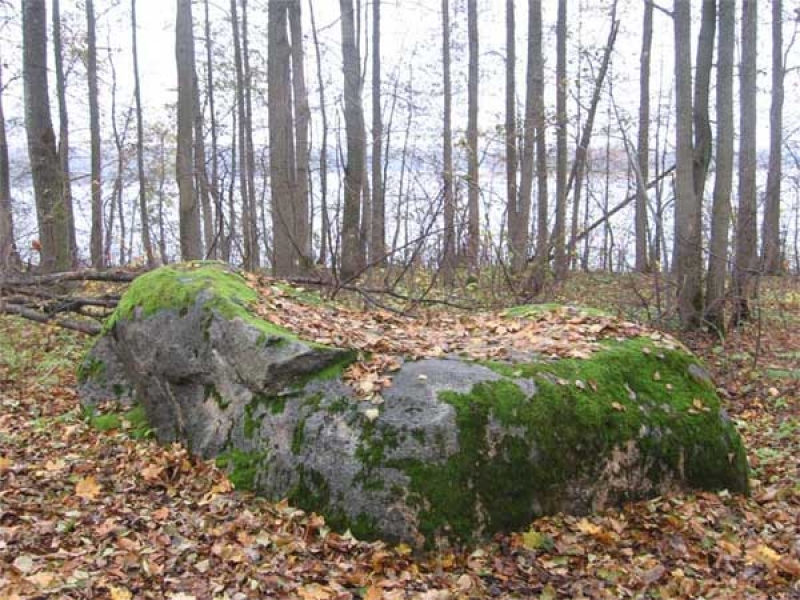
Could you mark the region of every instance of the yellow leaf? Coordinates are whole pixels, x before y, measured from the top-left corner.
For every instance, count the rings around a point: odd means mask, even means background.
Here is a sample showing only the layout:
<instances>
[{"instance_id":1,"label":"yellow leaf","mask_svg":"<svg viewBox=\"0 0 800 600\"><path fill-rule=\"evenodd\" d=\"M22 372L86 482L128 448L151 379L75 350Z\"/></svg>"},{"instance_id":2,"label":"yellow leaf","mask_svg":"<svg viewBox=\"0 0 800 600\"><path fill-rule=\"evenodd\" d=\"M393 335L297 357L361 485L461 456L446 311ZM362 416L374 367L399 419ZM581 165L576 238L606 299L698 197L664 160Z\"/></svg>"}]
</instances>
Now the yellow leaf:
<instances>
[{"instance_id":1,"label":"yellow leaf","mask_svg":"<svg viewBox=\"0 0 800 600\"><path fill-rule=\"evenodd\" d=\"M577 524L577 529L583 533L589 535L595 536L602 532L602 528L601 527L589 522L586 518L580 520Z\"/></svg>"},{"instance_id":2,"label":"yellow leaf","mask_svg":"<svg viewBox=\"0 0 800 600\"><path fill-rule=\"evenodd\" d=\"M123 587L116 587L112 586L109 589L112 600L131 600L132 594L130 591Z\"/></svg>"},{"instance_id":3,"label":"yellow leaf","mask_svg":"<svg viewBox=\"0 0 800 600\"><path fill-rule=\"evenodd\" d=\"M781 556L766 544L760 544L754 549L748 551L748 555L751 560L770 566L772 566L780 560Z\"/></svg>"},{"instance_id":4,"label":"yellow leaf","mask_svg":"<svg viewBox=\"0 0 800 600\"><path fill-rule=\"evenodd\" d=\"M613 408L618 411L623 412L626 410L624 406L619 403L615 401L611 403L612 408Z\"/></svg>"},{"instance_id":5,"label":"yellow leaf","mask_svg":"<svg viewBox=\"0 0 800 600\"><path fill-rule=\"evenodd\" d=\"M1 456L0 457L0 472L7 470L11 468L12 462L9 458Z\"/></svg>"},{"instance_id":6,"label":"yellow leaf","mask_svg":"<svg viewBox=\"0 0 800 600\"><path fill-rule=\"evenodd\" d=\"M77 496L88 500L92 500L98 497L102 489L93 476L88 476L77 483L75 492Z\"/></svg>"}]
</instances>

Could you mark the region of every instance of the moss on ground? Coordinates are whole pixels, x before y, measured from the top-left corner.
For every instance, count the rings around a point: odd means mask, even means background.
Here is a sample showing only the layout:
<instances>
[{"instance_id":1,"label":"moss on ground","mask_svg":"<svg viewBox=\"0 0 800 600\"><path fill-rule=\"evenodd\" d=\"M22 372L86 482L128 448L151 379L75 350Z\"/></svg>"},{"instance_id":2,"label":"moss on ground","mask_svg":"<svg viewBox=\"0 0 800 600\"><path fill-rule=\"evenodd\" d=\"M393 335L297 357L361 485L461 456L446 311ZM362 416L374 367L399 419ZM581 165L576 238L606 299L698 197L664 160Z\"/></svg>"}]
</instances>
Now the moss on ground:
<instances>
[{"instance_id":1,"label":"moss on ground","mask_svg":"<svg viewBox=\"0 0 800 600\"><path fill-rule=\"evenodd\" d=\"M118 430L126 431L129 436L135 439L144 439L152 437L152 431L148 424L144 408L140 405L136 405L127 410L121 411L113 411L97 415L94 408L86 409L85 415L91 427L103 432Z\"/></svg>"},{"instance_id":2,"label":"moss on ground","mask_svg":"<svg viewBox=\"0 0 800 600\"><path fill-rule=\"evenodd\" d=\"M88 354L80 361L76 373L77 382L81 384L90 381L96 381L102 379L105 372L106 365L103 361L94 356Z\"/></svg>"},{"instance_id":3,"label":"moss on ground","mask_svg":"<svg viewBox=\"0 0 800 600\"><path fill-rule=\"evenodd\" d=\"M410 490L420 509L420 530L429 542L446 529L456 539L471 540L481 530L486 533L517 528L536 517L536 505L544 512L552 511L565 494L563 473L576 473L577 477L594 478L608 456L630 440L635 440L648 468L648 479L661 482L666 472L684 472L691 487L714 490L738 482L737 492L747 492L746 457L739 437L731 423L719 419L720 403L712 387L687 375L687 369L696 360L686 352L656 348L650 339L639 338L609 346L589 359L525 364L488 363L491 368L509 378L475 385L469 393L442 392L439 398L455 407L460 450L443 464L424 464L418 461L387 461L384 465L401 469L411 480ZM525 431L493 439L488 429L491 420ZM538 392L530 397L511 378L531 378L537 383ZM364 456L372 460L382 460L375 456Z\"/></svg>"},{"instance_id":4,"label":"moss on ground","mask_svg":"<svg viewBox=\"0 0 800 600\"><path fill-rule=\"evenodd\" d=\"M553 303L544 303L540 304L535 304L521 305L510 308L502 312L502 316L510 318L535 318L543 316L553 312L561 311L570 308L563 304ZM576 307L573 309L588 316L601 317L608 317L609 313L595 308L587 307Z\"/></svg>"},{"instance_id":5,"label":"moss on ground","mask_svg":"<svg viewBox=\"0 0 800 600\"><path fill-rule=\"evenodd\" d=\"M227 471L228 477L235 489L240 490L253 491L256 487L256 477L259 471L259 465L266 459L267 455L264 451L244 451L240 449L232 448L218 455L215 462L217 467Z\"/></svg>"}]
</instances>

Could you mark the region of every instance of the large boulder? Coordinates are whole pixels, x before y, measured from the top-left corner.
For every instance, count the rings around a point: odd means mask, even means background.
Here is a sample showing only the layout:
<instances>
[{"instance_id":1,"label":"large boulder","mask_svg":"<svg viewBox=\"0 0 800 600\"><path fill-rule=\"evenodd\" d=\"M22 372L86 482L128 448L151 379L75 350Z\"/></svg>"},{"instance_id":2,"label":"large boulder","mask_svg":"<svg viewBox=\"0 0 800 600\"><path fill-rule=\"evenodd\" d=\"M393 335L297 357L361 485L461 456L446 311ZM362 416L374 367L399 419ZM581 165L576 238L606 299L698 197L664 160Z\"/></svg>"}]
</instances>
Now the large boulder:
<instances>
[{"instance_id":1,"label":"large boulder","mask_svg":"<svg viewBox=\"0 0 800 600\"><path fill-rule=\"evenodd\" d=\"M709 377L695 357L676 343L656 334L606 340L585 357L554 360L516 350L504 360L474 360L444 352L443 356L399 361L388 388L367 396L342 375L359 356L355 351L308 341L254 313L257 294L240 275L218 263L191 263L159 269L140 277L129 287L105 332L83 361L80 389L89 403L135 392L159 441L180 441L200 456L217 458L237 488L249 489L275 500L287 498L298 507L323 514L333 527L350 529L358 537L403 541L418 547L443 538L467 543L497 532L523 528L536 516L555 512L586 513L629 501L686 489L748 491L746 455L737 431L724 413ZM509 313L509 322L531 314L524 309Z\"/></svg>"}]
</instances>

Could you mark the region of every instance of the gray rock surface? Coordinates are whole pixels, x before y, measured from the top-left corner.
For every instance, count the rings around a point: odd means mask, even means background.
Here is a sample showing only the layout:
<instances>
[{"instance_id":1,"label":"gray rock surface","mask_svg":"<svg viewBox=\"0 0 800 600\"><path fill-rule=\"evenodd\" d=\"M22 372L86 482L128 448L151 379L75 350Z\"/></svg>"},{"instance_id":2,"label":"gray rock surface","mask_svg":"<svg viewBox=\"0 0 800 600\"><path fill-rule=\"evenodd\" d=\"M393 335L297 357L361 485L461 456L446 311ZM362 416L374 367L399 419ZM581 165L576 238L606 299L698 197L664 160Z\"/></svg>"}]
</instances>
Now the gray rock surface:
<instances>
[{"instance_id":1,"label":"gray rock surface","mask_svg":"<svg viewBox=\"0 0 800 600\"><path fill-rule=\"evenodd\" d=\"M351 529L356 536L404 541L418 547L441 540L473 541L495 532L523 528L538 515L560 511L580 513L689 487L747 492L747 465L740 439L690 355L670 350L666 358L634 353L639 361L653 361L672 391L655 396L651 383L628 394L637 373L626 373L628 356L611 350L602 360L620 362L607 382L595 382L611 392L601 397L586 386L576 387L545 373L542 377L453 357L404 362L380 397L361 400L341 378L341 370L355 358L351 351L310 344L278 329L260 326L251 319L223 313L213 288L199 292L189 305L145 312L135 306L120 314L84 360L81 393L85 403L95 403L116 386L134 390L159 441L180 441L200 456L217 457L237 488L251 489L276 501L287 497L295 506L323 514L334 528ZM702 395L709 411L686 411L695 395Z\"/></svg>"}]
</instances>

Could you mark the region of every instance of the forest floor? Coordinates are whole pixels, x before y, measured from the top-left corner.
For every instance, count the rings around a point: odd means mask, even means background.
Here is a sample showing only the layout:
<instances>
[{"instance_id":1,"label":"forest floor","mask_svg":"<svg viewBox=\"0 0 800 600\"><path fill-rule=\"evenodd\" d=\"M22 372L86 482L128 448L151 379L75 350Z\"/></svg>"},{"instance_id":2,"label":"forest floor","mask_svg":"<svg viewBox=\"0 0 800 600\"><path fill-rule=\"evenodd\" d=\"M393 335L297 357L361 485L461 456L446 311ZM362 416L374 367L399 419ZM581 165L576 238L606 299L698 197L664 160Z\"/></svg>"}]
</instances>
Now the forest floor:
<instances>
[{"instance_id":1,"label":"forest floor","mask_svg":"<svg viewBox=\"0 0 800 600\"><path fill-rule=\"evenodd\" d=\"M153 598L192 599L299 598L303 599L394 598L800 598L800 281L783 279L763 283L757 321L728 336L723 343L708 334L681 338L706 361L748 448L753 490L750 498L708 493L659 498L584 518L557 516L535 520L527 531L495 538L481 547L416 556L409 547L357 541L345 532L330 532L322 518L234 491L223 472L176 446L162 447L148 439L139 439L132 423L100 432L79 408L73 371L88 341L84 336L7 317L0 318L0 598ZM553 295L557 300L587 304L626 315L653 318L657 300L652 279L578 275Z\"/></svg>"}]
</instances>

